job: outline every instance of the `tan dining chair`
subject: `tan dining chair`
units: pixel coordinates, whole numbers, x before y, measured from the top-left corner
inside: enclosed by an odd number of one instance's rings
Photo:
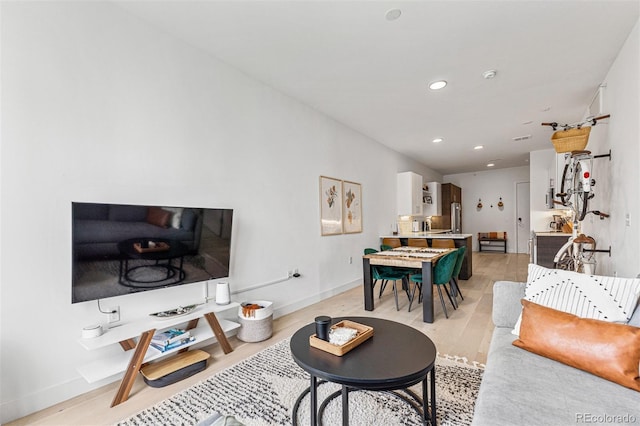
[[[411,238],[409,239],[408,240],[408,246],[417,247],[429,247],[427,240],[424,238]]]
[[[432,241],[431,246],[434,248],[455,248],[455,244],[453,239],[437,239],[433,238]]]
[[[386,245],[392,247],[392,248],[396,248],[401,247],[401,242],[399,238],[383,238],[382,243],[382,245]]]

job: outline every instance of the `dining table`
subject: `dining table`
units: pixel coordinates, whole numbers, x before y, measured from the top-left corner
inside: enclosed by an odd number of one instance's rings
[[[422,301],[423,309],[423,321],[427,323],[434,323],[434,306],[433,293],[431,290],[433,283],[433,268],[437,260],[449,253],[456,250],[452,248],[434,248],[402,246],[396,248],[365,255],[363,257],[363,265],[364,297],[365,310],[370,311],[374,311],[374,289],[372,268],[375,266],[391,266],[400,268],[417,269],[422,269],[423,291],[423,297]]]

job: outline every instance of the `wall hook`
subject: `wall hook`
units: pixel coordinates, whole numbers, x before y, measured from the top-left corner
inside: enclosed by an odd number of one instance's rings
[[[482,209],[483,206],[480,198],[477,205],[477,209],[479,210]]]
[[[502,199],[501,196],[497,205],[500,208],[504,207],[504,202],[503,204]]]

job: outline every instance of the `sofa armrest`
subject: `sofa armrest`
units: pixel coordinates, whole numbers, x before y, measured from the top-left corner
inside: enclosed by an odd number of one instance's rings
[[[525,296],[525,283],[508,281],[496,281],[493,287],[493,308],[492,315],[493,321],[496,327],[505,327],[512,328],[514,327],[521,312],[522,308],[520,301]]]

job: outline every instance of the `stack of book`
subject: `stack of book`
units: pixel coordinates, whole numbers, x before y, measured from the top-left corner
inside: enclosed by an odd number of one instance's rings
[[[195,337],[190,335],[190,331],[179,329],[171,329],[158,333],[154,335],[151,341],[151,346],[163,352],[182,346],[195,340]]]

